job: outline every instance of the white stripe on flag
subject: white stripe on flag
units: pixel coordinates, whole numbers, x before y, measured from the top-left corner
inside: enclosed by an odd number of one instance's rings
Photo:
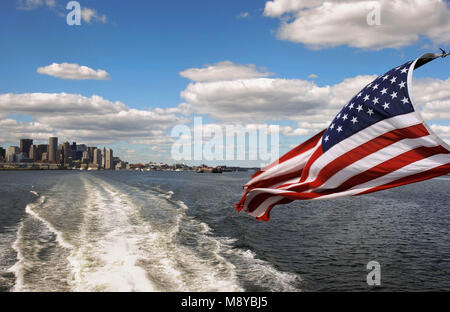
[[[437,154],[425,159],[420,160],[379,178],[370,181],[356,186],[344,192],[337,193],[323,196],[315,199],[328,199],[345,196],[351,195],[355,195],[359,194],[376,187],[381,186],[399,179],[403,178],[428,170],[450,163],[450,154]]]
[[[265,213],[268,208],[272,205],[284,198],[281,196],[274,196],[267,199],[262,203],[260,204],[256,210],[248,214],[252,215],[250,216],[258,217],[262,217]]]
[[[378,137],[384,133],[387,133],[394,130],[421,124],[421,120],[415,111],[408,114],[396,116],[379,122],[367,128],[362,130],[337,144],[331,148],[317,159],[311,166],[308,177],[304,182],[287,186],[280,189],[288,189],[299,185],[305,183],[313,181],[322,168],[335,159],[365,143]]]
[[[331,177],[322,185],[318,188],[310,191],[315,192],[324,189],[331,189],[339,186],[350,178],[397,156],[414,149],[422,146],[429,147],[439,146],[439,143],[434,140],[434,136],[430,135],[429,136],[413,139],[405,139],[395,143],[369,155],[359,160],[348,166]]]

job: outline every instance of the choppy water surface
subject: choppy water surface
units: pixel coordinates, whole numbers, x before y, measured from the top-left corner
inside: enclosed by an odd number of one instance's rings
[[[450,290],[450,177],[445,177],[361,197],[326,201],[307,201],[274,208],[271,222],[261,223],[242,213],[236,213],[232,205],[240,199],[242,185],[249,179],[250,173],[198,174],[190,172],[113,172],[31,171],[27,172],[0,172],[0,291],[331,291],[380,290]],[[366,284],[367,263],[373,259],[381,264],[382,286],[374,289]]]

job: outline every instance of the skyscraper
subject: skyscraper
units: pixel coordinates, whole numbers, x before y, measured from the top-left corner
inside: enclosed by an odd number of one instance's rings
[[[105,146],[103,149],[102,160],[101,167],[103,168],[107,167],[105,165],[106,149]]]
[[[94,152],[96,148],[97,147],[88,147],[89,159],[89,163],[93,163]]]
[[[56,163],[58,159],[57,158],[57,154],[58,138],[56,137],[50,137],[49,140],[48,150],[47,153],[48,161],[51,163]]]
[[[30,147],[29,151],[28,158],[34,161],[39,160],[37,148],[36,146],[32,144]]]
[[[97,165],[100,165],[101,167],[102,159],[102,153],[100,149],[96,148],[93,153],[93,163]]]
[[[31,139],[20,139],[20,153],[23,153],[25,157],[29,158],[29,154],[31,145],[33,145],[33,140]]]
[[[63,163],[65,166],[69,165],[69,158],[73,157],[72,156],[72,151],[71,146],[69,142],[65,142],[63,145],[63,152],[64,156]]]
[[[0,161],[4,161],[5,159],[6,154],[6,150],[4,148],[0,147]]]
[[[81,161],[83,162],[81,163],[88,164],[90,163],[90,158],[89,151],[87,150],[83,151],[85,152],[81,152],[83,153]]]
[[[20,153],[20,148],[16,146],[10,146],[7,151],[6,156],[6,161],[9,162],[15,162],[18,154]]]
[[[40,144],[36,146],[37,148],[37,159],[35,159],[39,161],[43,160],[43,154],[48,152],[48,145],[46,144]]]
[[[113,150],[108,148],[108,149],[105,150],[105,169],[112,169],[114,168],[113,159]]]

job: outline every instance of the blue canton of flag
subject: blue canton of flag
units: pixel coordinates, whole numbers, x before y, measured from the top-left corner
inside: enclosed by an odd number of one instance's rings
[[[409,95],[407,82],[410,68],[413,61],[410,61],[390,71],[379,77],[369,84],[350,100],[333,120],[325,132],[322,139],[322,148],[324,152],[343,140],[368,127],[382,120],[399,115],[410,113],[414,111]]]

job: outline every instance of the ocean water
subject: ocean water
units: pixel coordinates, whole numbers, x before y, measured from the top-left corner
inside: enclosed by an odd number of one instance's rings
[[[273,208],[271,222],[258,222],[244,213],[237,213],[232,205],[240,199],[243,184],[250,178],[250,173],[198,174],[191,172],[125,172],[26,171],[22,172],[0,172],[0,291],[291,291],[450,291],[450,177],[444,177],[364,196],[325,201],[303,201]],[[365,267],[369,261],[378,261],[381,266],[381,286],[368,286],[366,280],[369,270]]]

